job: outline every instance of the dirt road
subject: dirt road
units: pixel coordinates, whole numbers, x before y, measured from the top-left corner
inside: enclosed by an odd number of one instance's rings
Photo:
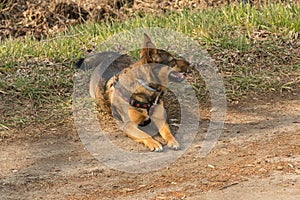
[[[150,173],[138,174],[128,173],[111,169],[96,160],[85,148],[81,142],[72,123],[68,124],[60,124],[50,127],[38,126],[21,129],[14,129],[0,133],[7,136],[1,139],[0,153],[0,199],[244,199],[249,200],[268,199],[272,200],[287,199],[300,199],[300,96],[295,93],[291,95],[249,98],[233,105],[228,106],[227,118],[224,131],[213,151],[203,159],[198,156],[201,142],[200,135],[206,131],[209,118],[209,110],[204,109],[198,135],[187,151],[178,159],[167,167]],[[131,144],[136,144],[123,135],[119,135],[117,140],[124,140]]]

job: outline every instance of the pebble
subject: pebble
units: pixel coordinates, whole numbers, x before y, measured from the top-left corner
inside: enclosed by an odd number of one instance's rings
[[[216,167],[210,164],[208,164],[208,167],[214,169]]]
[[[292,168],[294,168],[294,166],[293,165],[289,163],[288,166]]]
[[[266,172],[268,171],[264,168],[261,168],[257,171],[262,172]]]
[[[277,166],[277,170],[283,170],[283,166]]]

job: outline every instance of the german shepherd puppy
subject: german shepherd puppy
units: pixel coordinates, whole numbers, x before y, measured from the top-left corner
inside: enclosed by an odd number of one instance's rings
[[[91,76],[90,87],[90,94],[96,101],[100,108],[107,111],[109,107],[113,115],[121,121],[123,125],[123,130],[127,136],[145,145],[152,151],[163,151],[162,145],[148,134],[140,129],[139,126],[146,126],[152,121],[158,129],[160,134],[170,148],[177,150],[181,147],[172,134],[166,121],[163,102],[161,98],[166,88],[167,82],[183,82],[184,76],[179,72],[186,72],[189,66],[188,62],[182,59],[177,59],[168,52],[163,50],[157,49],[150,39],[148,35],[144,34],[144,42],[139,61],[135,62],[127,55],[121,55],[115,52],[108,52],[98,53],[81,60],[76,64],[85,69],[98,66]],[[109,66],[106,70],[102,68]]]

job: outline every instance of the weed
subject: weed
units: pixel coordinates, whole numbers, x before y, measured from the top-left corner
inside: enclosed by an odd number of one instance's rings
[[[137,15],[122,22],[114,20],[110,20],[105,23],[95,23],[91,22],[75,26],[70,26],[68,30],[52,38],[45,38],[40,40],[30,37],[2,40],[0,46],[0,85],[1,101],[6,102],[0,107],[4,114],[0,122],[2,128],[6,129],[12,126],[35,121],[46,121],[50,119],[61,118],[52,116],[60,116],[70,112],[70,102],[73,84],[72,78],[75,71],[73,64],[78,58],[86,55],[89,51],[94,49],[98,44],[114,34],[126,30],[144,27],[163,27],[181,32],[199,42],[211,55],[216,61],[216,65],[223,75],[227,93],[229,100],[254,93],[260,94],[272,91],[281,92],[285,90],[293,91],[299,84],[300,69],[299,52],[300,12],[300,4],[294,4],[284,5],[280,3],[266,4],[258,8],[242,5],[203,9],[196,12],[185,10],[181,12],[170,12],[163,15],[150,14],[143,17]],[[192,85],[201,97],[202,92],[206,93],[205,84],[195,81]],[[12,109],[10,104],[21,104],[26,102],[26,107],[16,106]],[[53,110],[51,115],[46,114],[46,110]],[[139,52],[131,52],[136,57]],[[14,110],[20,108],[21,112]]]

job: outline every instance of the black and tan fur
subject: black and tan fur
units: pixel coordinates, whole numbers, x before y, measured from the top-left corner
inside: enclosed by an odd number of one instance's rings
[[[167,144],[167,146],[175,150],[180,148],[179,144],[173,136],[165,119],[165,115],[163,102],[160,97],[165,91],[167,83],[171,81],[176,82],[181,82],[184,78],[180,72],[186,71],[189,66],[188,62],[182,59],[176,59],[168,52],[163,50],[157,49],[148,36],[144,33],[144,44],[140,54],[140,58],[136,63],[127,55],[123,55],[113,52],[107,52],[95,54],[81,61],[81,68],[97,67],[91,78],[90,85],[90,95],[95,98],[99,106],[103,109],[104,107],[112,109],[112,113],[123,122],[123,130],[127,136],[145,145],[152,151],[163,151],[162,145],[148,134],[140,129],[139,126],[150,120],[157,126],[160,134]],[[144,105],[156,105],[147,108],[139,107],[140,103]],[[109,66],[104,72],[101,66]],[[133,101],[139,103],[131,104]]]

